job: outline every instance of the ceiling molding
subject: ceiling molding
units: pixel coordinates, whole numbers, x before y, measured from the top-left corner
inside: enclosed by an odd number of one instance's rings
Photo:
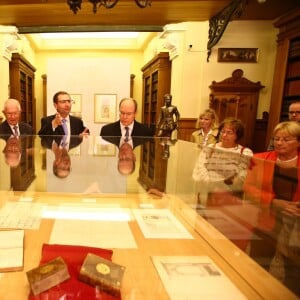
[[[32,33],[44,33],[65,32],[162,32],[164,29],[164,27],[159,25],[142,25],[134,26],[106,25],[80,25],[76,26],[31,26],[24,26],[18,27],[18,32],[23,34]]]

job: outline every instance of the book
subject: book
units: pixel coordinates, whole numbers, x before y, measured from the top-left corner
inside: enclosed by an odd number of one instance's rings
[[[62,257],[58,257],[44,264],[43,264],[38,267],[26,272],[27,278],[33,295],[37,295],[53,287],[70,278],[67,266]]]
[[[1,230],[0,233],[0,272],[15,271],[19,271],[23,270],[24,260],[24,229],[14,229],[12,230]]]
[[[118,264],[112,262],[94,254],[88,253],[81,267],[80,272],[78,278],[79,280],[88,284],[92,286],[97,286],[103,291],[113,296],[120,297],[121,284],[125,269],[125,267]]]

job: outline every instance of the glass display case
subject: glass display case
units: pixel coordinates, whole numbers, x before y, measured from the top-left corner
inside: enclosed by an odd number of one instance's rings
[[[61,137],[35,137],[21,137],[31,141],[20,143],[25,149],[18,150],[23,160],[17,155],[10,155],[11,160],[6,160],[6,139],[0,139],[1,157],[0,233],[14,229],[24,229],[23,262],[18,271],[3,269],[0,274],[0,299],[136,299],[299,299],[299,285],[299,215],[287,214],[281,207],[257,201],[251,196],[254,186],[248,178],[259,167],[270,168],[263,160],[254,161],[249,157],[245,157],[244,180],[238,189],[234,183],[222,181],[209,182],[201,179],[198,175],[201,150],[196,144],[180,140],[167,141],[159,138],[134,140],[131,152],[122,153],[120,138],[110,143],[99,136],[69,137],[66,148],[61,146]],[[100,286],[94,286],[78,279],[81,266],[88,253],[93,253],[125,268],[120,285],[120,295],[112,295]],[[32,294],[26,273],[31,270],[57,257],[64,258],[71,277],[36,296]],[[160,176],[165,190],[159,190],[159,184],[145,188],[139,179],[140,168],[144,167],[141,158],[144,146],[149,148],[149,144],[154,145],[161,162],[166,168],[165,176]],[[25,176],[19,176],[18,181],[24,180],[26,184],[13,184],[12,174],[16,168],[30,166],[30,184]],[[0,253],[7,245],[0,235]],[[258,190],[264,186],[259,181],[254,185]],[[20,159],[21,165],[11,162],[14,158]],[[98,265],[95,272],[103,269]],[[28,174],[25,169],[19,174]]]

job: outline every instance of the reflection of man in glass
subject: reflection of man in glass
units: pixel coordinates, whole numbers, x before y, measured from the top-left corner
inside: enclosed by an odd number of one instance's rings
[[[70,174],[71,166],[71,161],[70,156],[68,152],[69,150],[78,146],[81,144],[82,140],[81,136],[69,136],[63,135],[65,136],[45,136],[41,137],[41,144],[44,148],[51,149],[55,157],[53,164],[53,174],[59,178],[66,178]]]
[[[122,143],[119,148],[118,161],[118,170],[120,174],[124,175],[128,175],[133,173],[135,169],[135,165],[136,157],[133,151],[133,148],[130,143],[126,142]]]
[[[61,178],[65,178],[70,174],[71,166],[71,161],[70,157],[68,153],[68,149],[64,147],[60,146],[55,143],[53,143],[52,149],[55,156],[55,158],[53,162],[53,174],[58,177]]]
[[[3,152],[5,157],[5,161],[8,166],[13,167],[17,167],[20,163],[21,159],[22,149],[20,139],[14,136],[11,137],[6,140],[6,146],[4,147]]]

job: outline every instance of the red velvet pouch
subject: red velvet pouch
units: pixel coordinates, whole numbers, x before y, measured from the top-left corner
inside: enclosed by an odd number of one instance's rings
[[[42,257],[40,263],[41,265],[59,256],[63,258],[68,267],[71,278],[52,288],[36,296],[29,294],[29,300],[57,300],[61,299],[68,300],[74,299],[89,300],[119,300],[119,297],[114,297],[100,290],[96,287],[91,286],[78,280],[78,277],[81,266],[87,254],[90,253],[100,256],[106,259],[111,260],[113,252],[112,250],[83,246],[61,245],[55,245],[44,244],[42,248]]]

